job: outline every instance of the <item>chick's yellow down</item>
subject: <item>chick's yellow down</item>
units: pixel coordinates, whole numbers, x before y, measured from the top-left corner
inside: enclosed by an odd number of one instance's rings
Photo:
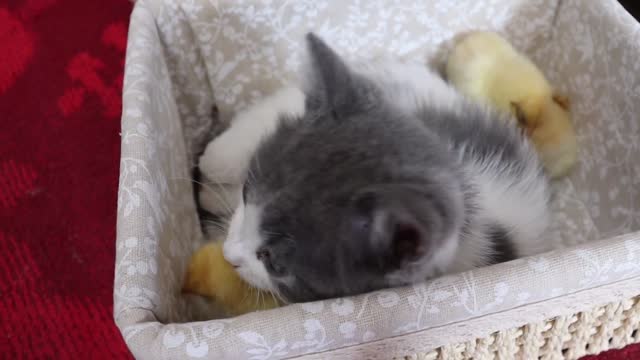
[[[236,316],[255,311],[271,309],[281,305],[277,299],[267,292],[252,287],[239,277],[232,265],[223,258],[222,244],[218,242],[211,242],[197,250],[192,256],[189,262],[183,286],[183,292],[201,295],[213,299],[229,316]]]
[[[505,39],[496,33],[485,31],[476,31],[461,36],[456,42],[449,56],[446,66],[446,76],[449,82],[460,91],[476,101],[485,102],[502,111],[511,113],[528,135],[534,144],[548,175],[553,179],[566,175],[577,161],[577,143],[569,111],[569,102],[566,97],[556,94],[544,75],[529,59],[519,52]]]

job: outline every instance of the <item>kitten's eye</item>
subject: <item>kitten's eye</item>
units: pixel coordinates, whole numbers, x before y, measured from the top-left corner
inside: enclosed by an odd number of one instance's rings
[[[272,272],[278,275],[282,274],[284,269],[283,268],[278,266],[274,266],[271,255],[270,251],[266,249],[261,249],[256,252],[256,256],[258,260],[262,261],[265,266],[269,272]]]
[[[263,261],[269,261],[270,259],[270,254],[268,250],[266,249],[261,249],[256,252],[257,259]]]

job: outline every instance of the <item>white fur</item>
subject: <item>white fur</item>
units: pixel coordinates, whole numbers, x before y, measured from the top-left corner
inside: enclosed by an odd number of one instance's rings
[[[425,104],[436,107],[451,109],[460,99],[460,95],[437,74],[427,68],[423,64],[403,63],[392,60],[378,60],[373,62],[363,63],[353,67],[355,71],[375,82],[378,88],[384,92],[384,97],[391,104],[396,106],[401,110],[412,112]]]
[[[466,235],[466,239],[461,239],[461,244],[450,270],[452,272],[465,271],[484,263],[490,258],[492,248],[489,239],[480,232],[492,222],[498,221],[509,233],[515,250],[519,256],[528,256],[551,250],[550,245],[545,236],[545,231],[549,223],[550,214],[548,208],[549,194],[547,185],[534,165],[529,167],[521,177],[516,178],[512,176],[497,176],[500,172],[497,167],[504,165],[490,161],[485,163],[478,161],[471,167],[469,176],[474,182],[478,192],[480,206],[475,225],[471,227],[472,233]]]
[[[267,271],[261,261],[258,260],[256,254],[263,241],[259,232],[259,223],[261,219],[261,209],[253,205],[245,205],[241,202],[231,219],[229,231],[227,238],[224,243],[223,250],[225,259],[237,267],[236,269],[239,275],[256,287],[267,290],[274,288]]]

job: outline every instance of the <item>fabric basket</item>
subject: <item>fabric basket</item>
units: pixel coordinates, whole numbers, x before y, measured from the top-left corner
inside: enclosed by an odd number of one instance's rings
[[[410,359],[575,358],[640,341],[640,80],[640,26],[615,0],[433,0],[429,1],[379,0],[138,0],[132,13],[126,62],[114,293],[114,318],[128,346],[138,359],[206,358],[211,359],[333,358]],[[186,263],[193,250],[204,241],[196,211],[191,174],[197,152],[237,111],[296,77],[305,32],[314,30],[347,57],[374,57],[386,54],[437,66],[448,41],[458,33],[471,29],[499,30],[520,49],[530,55],[559,89],[570,95],[580,146],[579,165],[571,176],[554,184],[554,222],[548,236],[558,246],[553,252],[445,277],[403,288],[385,290],[354,297],[299,304],[228,319],[195,321],[215,315],[213,307],[179,293]],[[213,122],[210,112],[215,102],[221,118]]]

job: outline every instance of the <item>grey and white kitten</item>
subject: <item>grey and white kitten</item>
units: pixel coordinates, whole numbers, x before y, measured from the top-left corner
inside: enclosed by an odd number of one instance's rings
[[[288,301],[299,302],[361,293],[377,289],[414,283],[442,274],[462,271],[548,250],[543,234],[548,224],[548,183],[532,146],[511,123],[485,107],[465,99],[424,66],[385,61],[349,65],[318,37],[310,33],[307,37],[310,62],[304,92],[295,87],[285,88],[237,116],[229,129],[209,145],[200,161],[201,170],[211,180],[228,186],[226,194],[201,193],[202,205],[212,212],[221,212],[223,202],[235,203],[224,250],[225,257],[245,280],[257,287],[277,292]]]

